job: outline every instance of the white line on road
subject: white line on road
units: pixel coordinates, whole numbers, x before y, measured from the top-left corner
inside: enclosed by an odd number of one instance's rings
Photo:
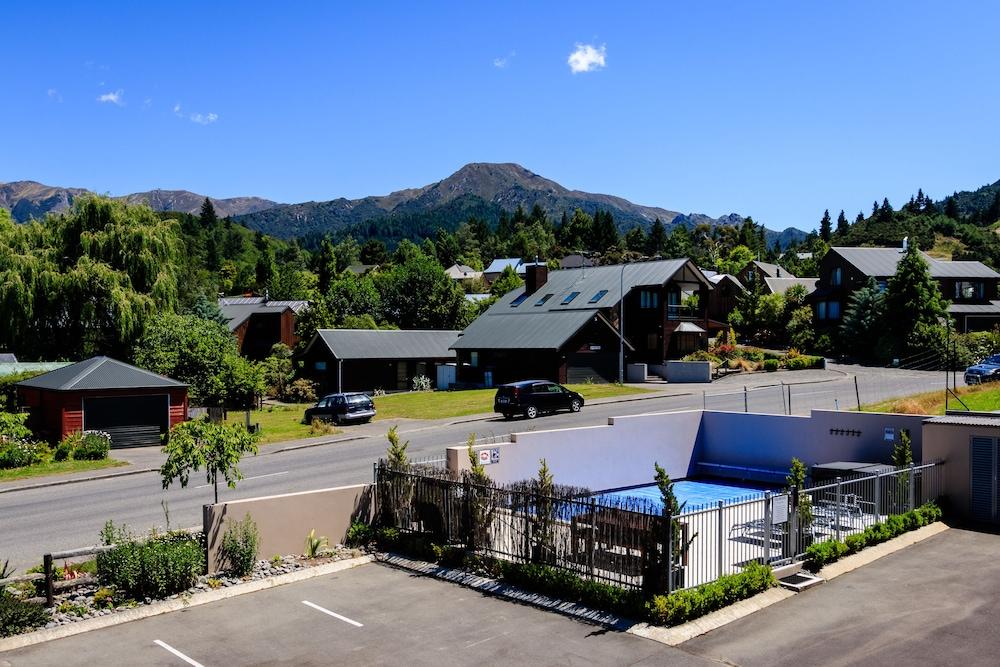
[[[341,615],[308,601],[303,600],[302,603],[321,612],[357,627],[363,627],[363,624]]]
[[[162,641],[158,639],[153,641],[153,643],[163,648],[185,662],[194,667],[204,667],[202,664],[190,658],[184,654]]]
[[[248,477],[244,477],[242,481],[247,481],[251,480],[264,478],[268,477],[284,475],[288,474],[288,471],[283,471],[281,472],[271,473]],[[206,488],[210,486],[210,484],[207,484],[194,487],[196,489]]]

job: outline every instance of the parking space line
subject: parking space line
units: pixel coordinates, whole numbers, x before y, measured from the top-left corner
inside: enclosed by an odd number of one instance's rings
[[[185,662],[194,667],[204,667],[202,664],[190,658],[184,654],[162,641],[158,639],[153,641],[153,643],[163,648]]]
[[[246,481],[263,478],[284,475],[288,474],[288,471],[283,471],[281,472],[271,473],[248,477],[242,478],[244,479],[240,481]],[[196,489],[206,488],[210,486],[210,484],[207,484],[194,487]]]
[[[303,600],[302,603],[321,612],[357,627],[363,627],[363,624],[341,615],[308,601]]]

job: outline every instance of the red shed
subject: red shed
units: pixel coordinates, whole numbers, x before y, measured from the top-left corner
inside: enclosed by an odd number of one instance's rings
[[[106,357],[100,356],[71,365],[16,383],[19,403],[30,410],[29,423],[36,435],[55,442],[73,431],[98,430],[110,433],[114,447],[159,446],[162,435],[177,423],[186,420],[188,407],[187,385],[167,377]]]

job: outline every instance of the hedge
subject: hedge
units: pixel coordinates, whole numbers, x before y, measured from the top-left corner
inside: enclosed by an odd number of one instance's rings
[[[811,544],[806,550],[805,568],[816,573],[825,565],[835,562],[846,555],[856,553],[868,546],[872,546],[886,541],[904,533],[940,520],[942,516],[942,510],[933,502],[929,502],[903,514],[889,516],[885,522],[877,523],[867,527],[860,533],[849,535],[842,541],[833,539]]]
[[[694,588],[680,590],[667,596],[657,594],[647,606],[647,619],[651,622],[660,625],[677,625],[705,615],[741,600],[746,599],[777,585],[777,581],[770,567],[757,562],[751,562],[739,574],[725,575],[714,581]]]

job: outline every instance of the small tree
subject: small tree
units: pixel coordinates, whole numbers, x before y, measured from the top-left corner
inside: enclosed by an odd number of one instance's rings
[[[242,424],[214,424],[206,418],[179,423],[172,428],[163,450],[168,455],[160,470],[163,488],[167,489],[178,478],[183,489],[187,486],[191,472],[205,468],[207,482],[213,485],[215,502],[218,503],[218,479],[221,474],[229,488],[235,488],[237,481],[244,477],[237,466],[246,453],[258,454],[257,435],[249,433]]]
[[[539,462],[538,477],[534,480],[535,502],[535,511],[533,519],[533,538],[535,549],[533,560],[546,562],[554,558],[554,528],[556,516],[556,507],[553,497],[555,492],[553,475],[547,465],[546,459],[542,458]]]
[[[294,368],[292,358],[292,349],[282,343],[277,343],[272,348],[269,356],[263,363],[265,381],[271,395],[282,400],[287,399],[287,388],[294,378]]]
[[[798,492],[796,512],[800,522],[800,528],[804,529],[811,525],[814,519],[812,508],[811,497],[803,491],[805,485],[807,474],[807,469],[804,463],[797,458],[793,458],[791,464],[789,472],[786,478],[790,493],[794,491]]]
[[[900,429],[899,438],[894,441],[892,453],[892,461],[894,466],[898,468],[909,468],[913,463],[913,456],[911,442],[911,436],[908,429]],[[900,496],[908,499],[909,481],[909,471],[896,474]]]
[[[401,442],[397,432],[398,426],[392,426],[387,433],[387,439],[389,443],[389,447],[387,451],[387,462],[390,468],[398,470],[408,468],[410,464],[408,456],[406,451],[410,441]]]
[[[411,507],[415,481],[407,474],[411,466],[407,453],[408,441],[401,443],[396,426],[392,426],[387,433],[387,439],[389,443],[385,465],[386,470],[379,476],[379,510],[383,521],[394,527],[400,527],[408,519]]]
[[[695,536],[690,537],[687,541],[684,540],[683,527],[675,517],[681,513],[685,505],[679,502],[673,490],[673,482],[665,469],[656,462],[654,466],[655,472],[654,481],[660,491],[662,504],[662,516],[651,523],[650,546],[644,574],[644,585],[648,593],[664,592],[667,588],[667,577],[672,577],[680,570],[685,553]],[[666,555],[669,538],[670,557]],[[665,521],[670,516],[669,526]],[[669,531],[669,537],[665,534]]]
[[[493,500],[493,486],[484,466],[479,460],[474,448],[476,440],[476,435],[473,431],[467,439],[467,451],[471,467],[466,476],[466,492],[468,501],[469,523],[469,536],[470,548],[475,549],[477,545],[484,544],[492,521],[495,507]]]

